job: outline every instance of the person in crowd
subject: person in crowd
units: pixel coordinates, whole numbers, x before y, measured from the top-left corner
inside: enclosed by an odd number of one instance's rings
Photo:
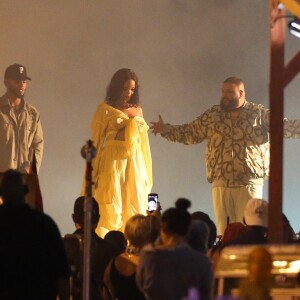
[[[203,221],[201,220],[192,220],[191,223],[189,230],[187,234],[187,241],[190,246],[194,249],[199,251],[204,254],[207,254],[208,249],[209,229],[208,225]]]
[[[19,171],[9,169],[3,175],[0,192],[4,203],[0,207],[0,299],[21,299],[44,300],[69,300],[70,289],[69,284],[69,278],[70,272],[66,255],[60,233],[56,224],[49,216],[31,208],[29,205],[25,204],[25,196],[28,191],[28,187],[23,182],[22,175]]]
[[[38,172],[41,165],[44,145],[43,134],[39,112],[31,105],[27,103],[24,99],[27,87],[27,81],[32,79],[27,74],[26,67],[20,64],[14,64],[7,67],[4,76],[4,83],[6,87],[6,93],[0,99],[0,173],[10,169],[15,169],[23,173],[29,173],[34,160],[36,172]]]
[[[159,243],[160,231],[161,224],[160,219],[160,210],[159,212],[159,216],[156,215],[158,214],[148,214],[147,216],[149,224],[150,230],[150,238],[149,243],[155,244],[153,243]]]
[[[222,239],[220,245],[221,246],[237,239],[247,231],[247,226],[244,224],[240,222],[235,222],[227,225],[227,226],[222,237]]]
[[[136,279],[139,287],[147,299],[171,299],[177,300],[187,296],[190,289],[195,289],[200,295],[200,299],[205,300],[210,299],[213,276],[211,265],[207,256],[191,248],[187,243],[186,236],[190,227],[191,217],[187,210],[190,205],[190,201],[182,198],[177,200],[176,204],[176,208],[167,209],[163,214],[161,220],[161,228],[160,232],[161,244],[156,245],[150,244],[146,245],[141,252],[140,259],[137,269]]]
[[[95,233],[95,230],[99,221],[100,216],[99,211],[99,207],[97,201],[93,198],[91,198],[92,205],[91,218],[91,232],[90,273],[90,283],[91,281],[90,290],[91,294],[90,295],[91,299],[101,299],[101,292],[104,273],[105,269],[109,262],[112,257],[109,244]],[[85,197],[81,196],[75,200],[72,218],[74,222],[76,230],[72,233],[81,237],[81,241],[83,241],[84,231],[84,207]],[[82,288],[82,272],[84,271],[79,269],[79,274],[74,282],[77,287],[78,300],[81,298]],[[81,248],[83,250],[83,244]],[[83,252],[80,254],[83,255]]]
[[[224,247],[230,245],[253,244],[266,244],[267,242],[268,215],[268,202],[262,199],[250,199],[247,204],[245,208],[244,214],[245,230],[243,229],[244,232],[239,235],[236,239],[232,239],[226,243],[221,246]]]
[[[152,228],[150,218],[144,215],[138,214],[131,217],[127,222],[125,228],[125,236],[128,242],[125,252],[119,255],[111,261],[105,272],[105,282],[108,287],[113,299],[124,300],[133,299],[137,300],[145,298],[141,291],[137,287],[135,278],[137,265],[139,264],[139,257],[142,247],[151,241],[153,233],[151,232]],[[110,299],[105,295],[106,299]]]
[[[213,266],[214,271],[215,270],[221,254],[221,252],[223,248],[236,242],[243,234],[247,232],[247,228],[249,228],[244,224],[239,222],[236,222],[228,224],[224,232],[223,236],[221,236],[216,244],[208,251],[208,255]]]
[[[94,115],[91,125],[92,135],[92,139],[97,150],[96,157],[92,160],[93,170],[92,178],[94,183],[93,188],[94,197],[98,201],[101,214],[101,218],[96,231],[99,236],[104,236],[109,230],[119,230],[123,231],[127,220],[132,216],[139,213],[146,214],[147,206],[147,197],[151,190],[152,186],[152,163],[148,137],[148,126],[143,117],[143,111],[140,105],[139,88],[139,83],[137,75],[130,69],[123,68],[117,71],[113,76],[108,86],[106,96],[104,101],[100,103]]]
[[[222,249],[228,246],[235,245],[267,244],[268,212],[268,202],[262,199],[250,199],[247,204],[245,208],[243,222],[245,223],[236,222],[228,224],[223,235],[221,240],[209,251],[209,256],[213,266],[214,271],[216,267],[219,260]]]
[[[262,198],[264,180],[269,174],[269,130],[270,110],[259,104],[246,101],[244,82],[240,78],[230,77],[223,81],[220,104],[213,106],[196,119],[190,123],[176,126],[165,123],[160,115],[158,122],[151,122],[151,128],[154,135],[158,134],[170,141],[186,144],[195,144],[207,140],[206,153],[207,180],[212,184],[212,194],[214,211],[219,235],[223,235],[228,219],[230,223],[237,222],[242,222],[244,209],[249,199],[254,198]],[[284,137],[289,138],[300,138],[300,120],[292,120],[284,119]]]
[[[112,257],[116,257],[117,256],[125,251],[127,245],[127,241],[123,232],[119,231],[115,231],[113,230],[108,232],[107,232],[105,236],[104,235],[104,240],[108,243]]]
[[[208,214],[205,213],[201,211],[196,211],[191,214],[191,219],[194,220],[200,220],[204,222],[208,225],[209,229],[208,245],[208,249],[210,249],[215,245],[217,238],[217,231],[215,223],[212,221]]]
[[[272,283],[271,279],[272,261],[272,257],[266,248],[262,247],[258,247],[253,249],[249,255],[248,262],[248,278],[240,282],[239,291],[239,300],[271,300],[272,298],[270,294]]]
[[[283,242],[288,243],[292,243],[296,242],[297,238],[296,234],[290,223],[290,222],[287,217],[284,213],[282,213],[283,229]]]

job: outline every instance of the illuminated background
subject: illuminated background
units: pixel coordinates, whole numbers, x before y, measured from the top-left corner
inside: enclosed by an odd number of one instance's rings
[[[156,121],[160,112],[165,121],[175,124],[191,121],[212,105],[219,102],[222,80],[233,75],[241,77],[246,83],[247,100],[268,105],[269,61],[269,1],[253,0],[127,0],[0,0],[1,29],[0,34],[0,70],[3,74],[6,67],[14,62],[24,64],[33,80],[28,85],[26,99],[40,111],[45,137],[45,152],[40,174],[40,182],[43,193],[45,212],[53,217],[63,234],[74,231],[71,215],[74,200],[79,195],[85,164],[80,155],[81,146],[90,138],[89,125],[93,114],[99,102],[103,99],[108,82],[115,71],[123,67],[133,68],[139,76],[141,85],[141,100],[146,121]],[[206,180],[204,158],[205,144],[187,146],[168,142],[149,133],[152,153],[154,182],[153,191],[159,194],[163,209],[170,207],[179,196],[190,198],[193,206],[190,211],[203,210],[214,219],[211,198],[211,186]],[[284,167],[284,210],[296,232],[300,229],[299,173],[300,161],[299,154],[300,140],[286,140],[285,144]],[[285,91],[285,115],[290,118],[300,118],[300,100],[299,95],[300,75],[298,75]],[[287,34],[286,47],[286,58],[290,59],[300,48],[300,40]],[[266,184],[264,194],[266,199],[268,188]],[[0,91],[4,95],[5,89],[2,84]]]

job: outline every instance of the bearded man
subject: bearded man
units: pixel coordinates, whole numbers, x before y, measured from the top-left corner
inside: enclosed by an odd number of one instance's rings
[[[246,101],[244,82],[238,77],[229,77],[223,81],[220,104],[210,108],[191,123],[180,125],[165,124],[161,116],[157,122],[151,122],[151,129],[154,134],[160,133],[162,137],[170,141],[182,143],[186,145],[200,143],[207,139],[206,154],[206,161],[207,179],[212,185],[212,194],[214,211],[219,235],[223,234],[228,222],[242,222],[245,207],[249,199],[254,198],[262,199],[264,179],[269,176],[269,150],[270,146],[269,137],[270,110],[259,104]],[[289,138],[300,138],[300,120],[292,120],[284,119],[284,137]]]

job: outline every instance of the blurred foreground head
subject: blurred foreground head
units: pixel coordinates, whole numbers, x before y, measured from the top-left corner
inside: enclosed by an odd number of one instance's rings
[[[212,248],[214,245],[216,241],[217,235],[217,231],[215,223],[212,221],[208,214],[205,213],[201,211],[197,211],[191,214],[192,221],[193,220],[201,220],[205,222],[208,225],[209,229],[209,235],[208,244],[208,248]]]
[[[78,223],[82,228],[84,224],[84,206],[85,198],[84,196],[80,196],[75,200],[73,212],[72,216],[74,223]],[[99,212],[99,207],[97,202],[93,197],[91,198],[92,208],[91,216],[92,220],[92,224],[94,225],[98,223],[100,217]]]
[[[147,216],[140,214],[136,214],[129,219],[126,224],[124,233],[129,245],[137,248],[141,248],[150,241],[150,228],[149,221],[147,217]]]
[[[249,255],[248,263],[249,279],[252,282],[259,284],[263,283],[270,279],[271,275],[272,265],[272,257],[268,250],[263,247],[259,247],[252,250],[252,251]]]
[[[203,221],[201,220],[192,220],[190,226],[187,236],[187,240],[189,244],[192,248],[201,252],[202,253],[206,254],[208,250],[209,229],[208,225]]]
[[[165,211],[162,216],[161,221],[162,229],[166,234],[171,235],[176,235],[185,236],[187,233],[189,229],[191,221],[191,214],[186,210],[190,207],[191,203],[190,201],[184,198],[180,198],[175,202],[176,208],[170,208]]]
[[[113,258],[125,251],[127,245],[127,241],[123,232],[119,231],[116,231],[112,230],[114,231],[109,231],[104,237],[104,239],[110,246]]]
[[[4,172],[1,184],[0,190],[0,194],[3,200],[4,205],[5,204],[17,204],[24,203],[25,201],[25,196],[28,192],[28,187],[24,184],[23,180],[22,175],[19,171],[10,169]]]

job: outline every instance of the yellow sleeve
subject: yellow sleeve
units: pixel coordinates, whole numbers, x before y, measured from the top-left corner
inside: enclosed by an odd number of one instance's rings
[[[127,134],[126,139],[128,151],[130,152],[132,148],[136,148],[135,143],[139,143],[140,147],[141,154],[144,162],[144,166],[139,166],[146,171],[147,181],[147,186],[151,189],[153,184],[152,173],[152,161],[149,140],[148,135],[148,131],[149,127],[148,126],[143,118],[137,118],[128,120],[127,130]],[[145,172],[142,169],[141,172]]]
[[[152,161],[150,147],[148,135],[147,131],[146,131],[141,134],[142,143],[142,150],[144,157],[146,168],[148,180],[148,185],[150,188],[151,189],[153,184],[152,171]]]
[[[102,104],[101,103],[98,107],[97,111],[95,113],[91,123],[91,129],[93,145],[94,145],[97,151],[96,155],[92,162],[93,170],[93,181],[95,182],[97,178],[99,173],[99,169],[100,161],[103,150],[103,146],[105,142],[106,129],[108,121],[108,118],[106,118],[106,110],[104,109]]]
[[[92,161],[92,179],[93,183],[95,183],[97,179],[99,171],[99,165],[101,157],[103,144],[105,141],[105,132],[107,124],[107,120],[105,117],[105,110],[104,105],[102,102],[98,107],[93,117],[91,124],[91,128],[92,140],[93,144],[96,149],[96,155]],[[83,185],[82,183],[81,195],[85,195],[86,191],[86,176],[84,171]]]

